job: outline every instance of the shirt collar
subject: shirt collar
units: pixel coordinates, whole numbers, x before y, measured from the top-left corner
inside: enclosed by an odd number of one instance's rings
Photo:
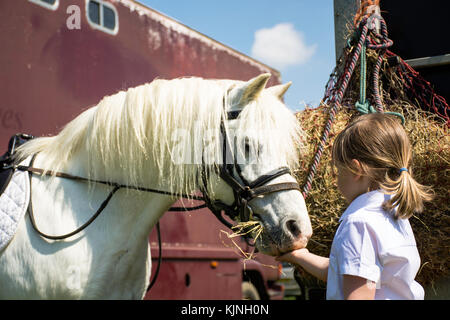
[[[383,193],[381,190],[375,190],[360,195],[353,200],[341,216],[339,222],[345,219],[363,207],[367,210],[373,210],[380,211],[382,204],[386,201],[390,199],[391,195]]]

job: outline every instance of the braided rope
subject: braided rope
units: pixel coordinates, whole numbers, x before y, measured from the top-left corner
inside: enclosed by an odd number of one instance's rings
[[[379,87],[379,77],[381,68],[387,49],[393,45],[393,41],[388,38],[387,26],[383,18],[378,15],[374,14],[369,17],[364,17],[358,25],[359,31],[359,39],[349,60],[347,56],[346,64],[342,76],[335,83],[333,73],[326,87],[326,93],[322,103],[327,101],[331,105],[329,112],[328,119],[326,123],[315,154],[310,167],[302,193],[305,200],[312,186],[312,182],[316,173],[335,118],[356,66],[359,58],[361,58],[361,74],[360,101],[356,102],[355,107],[361,114],[377,112],[383,113],[383,109]],[[372,80],[374,101],[376,109],[372,107],[366,99],[366,48],[380,51],[374,70]],[[378,43],[369,36],[369,24],[373,24],[374,19],[379,19],[381,27],[380,34],[374,33],[375,37],[379,39],[382,43]],[[405,120],[402,114],[393,112],[386,112],[386,114],[392,114],[400,117],[403,124]],[[333,84],[334,86],[330,91],[329,84]]]
[[[376,15],[372,15],[372,19],[376,18],[380,21],[381,29],[381,34],[376,34],[374,35],[382,41],[379,45],[368,35],[367,38],[367,47],[374,50],[380,50],[374,69],[373,78],[373,94],[376,110],[372,108],[363,113],[373,112],[377,112],[394,115],[401,119],[403,125],[405,123],[405,119],[401,113],[395,112],[384,112],[379,89],[379,77],[382,64],[384,58],[386,54],[387,49],[393,45],[393,41],[388,38],[387,26],[384,19],[380,16]]]
[[[377,59],[374,70],[373,79],[373,93],[375,106],[377,111],[381,113],[383,112],[383,108],[381,100],[381,97],[379,89],[379,75],[381,67],[383,60],[383,56],[380,54]]]
[[[335,119],[336,115],[357,63],[364,43],[366,39],[368,31],[367,18],[364,18],[360,24],[360,37],[358,42],[354,49],[353,53],[350,60],[347,60],[347,64],[344,70],[342,77],[335,83],[335,87],[337,90],[335,94],[331,96],[331,107],[329,111],[329,115],[316,152],[314,157],[303,188],[302,194],[305,200],[312,186],[312,182],[317,171],[320,160],[331,130],[332,125]]]
[[[367,41],[367,47],[374,50],[381,50],[378,56],[374,69],[372,82],[373,86],[373,93],[376,111],[382,113],[383,109],[379,87],[379,76],[384,56],[387,48],[393,46],[393,41],[388,38],[387,27],[385,21],[382,17],[377,15],[373,15],[372,18],[377,18],[380,23],[381,30],[380,34],[375,34],[382,42],[378,45],[369,35]]]

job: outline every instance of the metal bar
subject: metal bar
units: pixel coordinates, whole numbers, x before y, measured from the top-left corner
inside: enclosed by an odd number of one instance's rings
[[[349,32],[348,27],[353,24],[353,19],[355,14],[359,8],[360,4],[360,0],[334,0],[334,12],[335,34],[335,43],[336,61],[338,60],[341,54],[344,47],[346,46],[347,42],[346,36],[347,36]]]
[[[411,67],[416,68],[423,68],[441,66],[450,64],[450,54],[444,54],[446,55],[442,55],[430,57],[425,57],[413,59],[406,60],[406,61]]]

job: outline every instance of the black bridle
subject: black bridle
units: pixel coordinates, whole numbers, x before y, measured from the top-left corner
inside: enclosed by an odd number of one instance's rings
[[[230,206],[219,200],[211,200],[207,191],[207,184],[208,176],[205,169],[207,167],[203,165],[202,176],[203,186],[200,188],[207,206],[218,219],[218,220],[231,229],[232,224],[223,217],[222,211],[234,221],[238,216],[241,222],[251,221],[254,215],[249,203],[253,199],[259,196],[281,191],[292,190],[296,190],[301,191],[300,186],[295,182],[289,182],[273,184],[266,184],[271,181],[285,174],[291,174],[289,167],[280,167],[265,174],[250,182],[243,176],[240,165],[237,162],[237,156],[229,156],[232,149],[225,126],[225,121],[237,119],[241,111],[231,111],[227,113],[227,119],[222,118],[220,126],[220,130],[222,137],[222,163],[219,167],[218,175],[222,179],[232,188],[234,196],[234,201]],[[240,181],[235,177],[234,172],[238,174]],[[229,158],[233,159],[232,163],[228,163]]]

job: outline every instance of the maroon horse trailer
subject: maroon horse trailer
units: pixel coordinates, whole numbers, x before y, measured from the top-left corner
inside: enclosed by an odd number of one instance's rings
[[[269,85],[280,84],[280,74],[275,70],[135,1],[129,0],[20,0],[1,0],[0,5],[0,29],[2,48],[0,52],[0,89],[2,100],[0,108],[0,146],[5,153],[10,136],[19,132],[40,136],[56,134],[64,125],[84,110],[98,103],[102,97],[151,81],[157,77],[169,79],[184,76],[194,76],[219,79],[223,78],[247,80],[261,73],[272,73]],[[239,299],[244,296],[248,298],[279,299],[283,297],[283,288],[274,283],[279,277],[279,265],[273,258],[261,255],[255,259],[246,261],[238,255],[223,231],[230,232],[206,208],[188,213],[174,212],[166,213],[160,221],[162,240],[162,262],[159,276],[152,290],[146,295],[146,299]],[[155,231],[149,238],[152,246],[153,274],[158,260],[158,251]],[[238,240],[244,250],[249,250],[245,242]]]

